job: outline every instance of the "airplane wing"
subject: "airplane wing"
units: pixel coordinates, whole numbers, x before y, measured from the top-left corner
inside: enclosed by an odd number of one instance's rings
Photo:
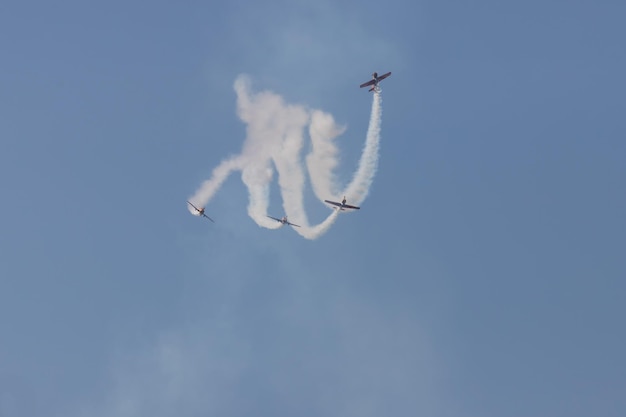
[[[360,85],[360,89],[361,88],[375,84],[376,81],[373,79],[369,81]]]
[[[268,215],[266,215],[267,217],[277,221],[280,222],[282,222],[282,220]]]
[[[299,227],[300,227],[299,225],[295,224],[292,223],[287,221],[287,224],[292,226]]]
[[[189,205],[190,205],[196,210],[197,210],[199,213],[200,209],[193,205],[191,202],[187,201]]]
[[[391,72],[389,72],[387,73],[382,75],[378,77],[379,82],[380,81],[386,78],[391,75]]]
[[[208,219],[212,222],[214,223],[214,220],[212,219],[207,215],[203,213],[202,215]]]
[[[343,210],[344,209],[360,209],[360,207],[344,204],[343,205],[340,203],[328,200],[323,200],[327,203],[338,207]]]

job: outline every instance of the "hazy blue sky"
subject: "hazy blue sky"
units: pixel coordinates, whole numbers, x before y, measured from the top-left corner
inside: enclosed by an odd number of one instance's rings
[[[145,2],[5,1],[0,5],[0,190],[0,417],[325,416],[435,416],[488,417],[623,416],[626,412],[626,218],[626,27],[626,3],[615,1],[353,1]],[[381,151],[378,173],[360,212],[344,215],[318,240],[305,240],[289,228],[263,229],[247,216],[248,193],[238,174],[231,176],[206,208],[216,224],[189,215],[185,201],[220,162],[241,150],[247,127],[237,116],[234,80],[247,73],[255,91],[271,90],[288,102],[326,111],[348,129],[340,138],[339,180],[348,182],[356,168],[369,118],[371,94],[357,88],[373,71],[394,73],[384,84]],[[308,189],[308,215],[318,222],[330,212]],[[272,188],[270,212],[282,216],[282,203],[276,186]]]

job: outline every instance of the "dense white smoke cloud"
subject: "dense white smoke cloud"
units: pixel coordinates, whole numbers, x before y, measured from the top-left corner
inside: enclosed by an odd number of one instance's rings
[[[241,154],[225,159],[213,170],[211,178],[203,182],[190,201],[197,206],[205,206],[212,198],[233,171],[241,171],[242,180],[249,190],[248,215],[260,226],[272,229],[282,227],[280,223],[268,218],[270,184],[276,171],[285,214],[292,222],[302,226],[293,229],[307,239],[315,239],[327,231],[337,218],[339,211],[335,210],[324,220],[315,226],[309,224],[304,205],[304,192],[306,180],[305,165],[315,195],[322,201],[326,199],[340,201],[345,195],[349,204],[361,204],[366,197],[377,170],[382,108],[382,99],[379,91],[374,92],[371,115],[365,143],[358,167],[350,183],[342,192],[335,178],[334,170],[338,164],[338,149],[334,141],[346,129],[336,124],[331,114],[316,110],[311,110],[299,105],[286,104],[282,97],[269,91],[252,93],[248,77],[240,76],[235,80],[234,87],[237,97],[237,114],[247,126],[246,135]],[[301,155],[306,141],[305,134],[307,130],[311,144],[309,153],[303,162]]]

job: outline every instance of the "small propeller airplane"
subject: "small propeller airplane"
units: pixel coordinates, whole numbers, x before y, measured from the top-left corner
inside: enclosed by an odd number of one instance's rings
[[[211,221],[212,222],[214,222],[214,220],[209,217],[209,216],[205,214],[205,208],[203,207],[199,208],[193,205],[191,202],[187,201],[187,203],[193,207],[198,214],[199,215],[205,217]]]
[[[280,223],[282,223],[282,225],[284,225],[286,224],[291,226],[300,227],[299,225],[292,223],[288,221],[287,216],[283,216],[281,219],[277,218],[267,215],[267,217],[272,219]]]
[[[371,80],[360,85],[360,89],[361,88],[369,86],[373,86],[367,91],[378,91],[378,86],[379,82],[391,75],[391,72],[389,72],[380,76],[378,76],[377,72],[372,73],[372,78]]]
[[[357,210],[361,208],[359,207],[346,204],[346,199],[345,195],[341,203],[336,202],[328,200],[323,200],[327,203],[335,206],[337,206],[333,208],[340,210],[351,209],[355,209]]]

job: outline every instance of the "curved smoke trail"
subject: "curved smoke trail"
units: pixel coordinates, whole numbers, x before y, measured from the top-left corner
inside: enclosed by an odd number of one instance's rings
[[[214,169],[210,178],[202,183],[190,200],[194,205],[205,206],[212,198],[233,171],[241,171],[242,180],[249,190],[248,214],[259,226],[274,229],[283,225],[266,217],[269,204],[269,191],[275,168],[277,175],[284,211],[291,221],[302,226],[293,229],[307,239],[315,239],[327,231],[337,218],[339,211],[335,210],[318,225],[310,225],[304,207],[304,190],[306,176],[301,158],[301,153],[305,143],[304,131],[307,126],[312,148],[305,159],[306,166],[314,193],[320,200],[331,199],[338,201],[345,195],[350,204],[361,204],[366,197],[377,170],[382,108],[382,97],[377,90],[373,95],[372,109],[365,143],[358,167],[351,182],[344,191],[340,191],[333,171],[338,166],[338,149],[334,141],[346,129],[336,124],[332,115],[318,110],[310,110],[302,106],[286,104],[279,95],[268,91],[252,94],[248,77],[240,76],[235,80],[234,87],[237,97],[237,113],[241,120],[247,124],[246,136],[241,153],[223,161]]]

